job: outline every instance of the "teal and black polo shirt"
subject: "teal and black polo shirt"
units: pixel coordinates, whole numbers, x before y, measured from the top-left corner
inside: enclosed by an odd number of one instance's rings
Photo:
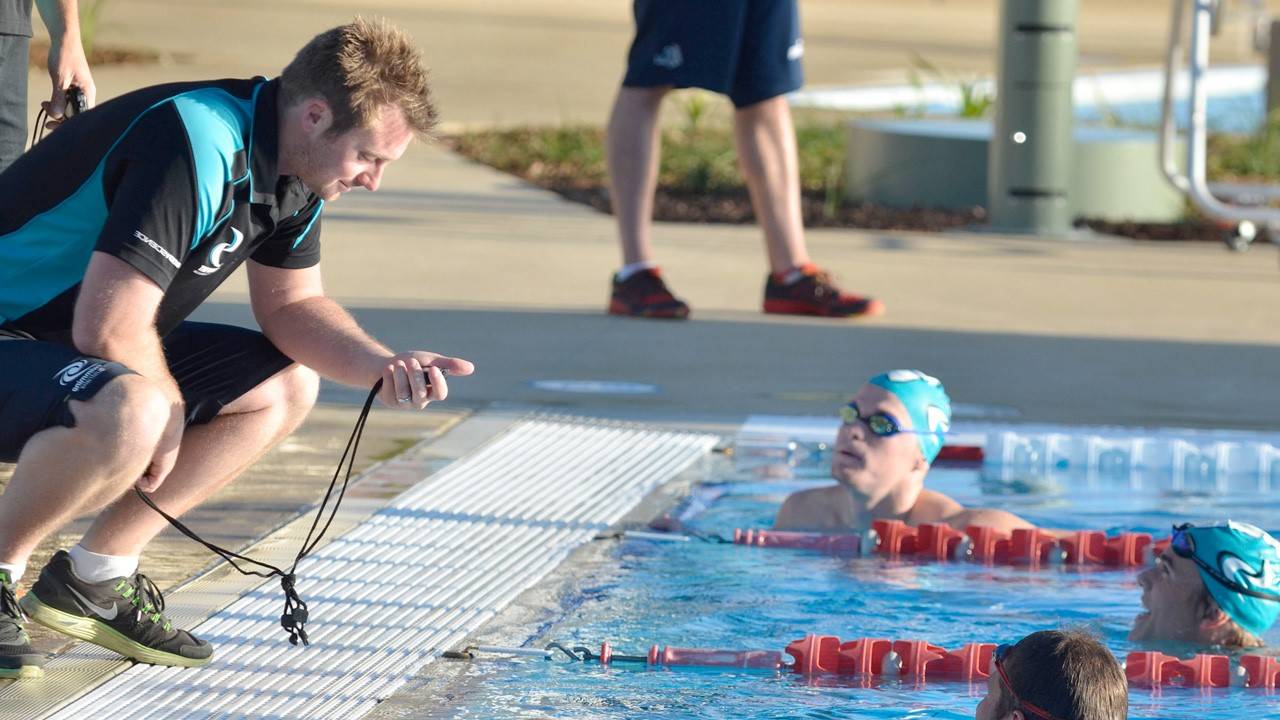
[[[278,176],[278,81],[255,78],[165,84],[127,93],[65,122],[0,174],[0,324],[40,339],[69,343],[73,309],[91,253],[98,250],[123,260],[164,289],[156,324],[162,337],[174,329],[246,258],[277,268],[305,268],[319,263],[320,216],[324,203],[295,177]]]

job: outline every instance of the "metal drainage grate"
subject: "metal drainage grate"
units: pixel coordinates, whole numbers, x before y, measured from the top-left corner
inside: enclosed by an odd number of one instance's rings
[[[275,581],[262,584],[193,630],[216,645],[215,662],[197,671],[136,665],[63,708],[51,717],[66,718],[355,718],[364,714],[442,652],[462,640],[558,565],[569,552],[618,520],[651,490],[675,476],[714,447],[717,437],[571,419],[536,419],[518,423],[505,435],[408,491],[361,524],[314,553],[299,567],[299,590],[312,608],[310,648],[289,646],[279,626],[282,599]]]

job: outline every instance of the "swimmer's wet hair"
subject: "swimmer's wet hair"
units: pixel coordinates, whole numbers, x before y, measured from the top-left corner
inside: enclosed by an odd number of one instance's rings
[[[1053,630],[1035,632],[1025,637],[1009,650],[1003,666],[1014,689],[1023,701],[1037,705],[1057,717],[1069,720],[1124,720],[1127,716],[1127,680],[1114,655],[1091,633],[1079,630]],[[1017,708],[1010,694],[1002,687],[996,717],[1004,717]]]
[[[401,109],[408,125],[419,138],[428,137],[437,123],[437,115],[420,52],[407,33],[383,19],[368,19],[358,15],[351,23],[323,32],[307,43],[284,69],[281,76],[281,90],[286,105],[293,105],[309,97],[322,96],[329,105],[334,116],[330,134],[338,134],[353,128],[371,126],[383,106],[392,105]]]

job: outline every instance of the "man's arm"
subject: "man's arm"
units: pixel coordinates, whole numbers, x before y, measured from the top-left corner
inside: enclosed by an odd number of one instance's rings
[[[160,486],[176,461],[185,421],[185,409],[180,391],[168,368],[154,323],[163,292],[155,282],[122,260],[102,252],[93,252],[82,283],[73,316],[72,339],[77,349],[82,353],[123,364],[154,383],[171,402],[169,421],[147,472],[138,482],[139,488],[149,492]]]
[[[388,407],[425,407],[429,401],[445,399],[448,393],[443,371],[458,375],[469,375],[474,368],[470,362],[423,351],[393,352],[366,333],[346,310],[324,295],[319,266],[297,269],[276,268],[251,260],[247,263],[252,307],[256,319],[266,336],[286,355],[326,377],[345,384],[369,388],[379,379],[384,380],[380,398]]]
[[[52,83],[52,93],[44,108],[55,119],[64,117],[66,104],[66,89],[73,85],[83,90],[88,106],[92,107],[95,103],[96,89],[82,44],[77,0],[36,0],[36,4],[49,33],[51,44],[48,56],[48,69]]]

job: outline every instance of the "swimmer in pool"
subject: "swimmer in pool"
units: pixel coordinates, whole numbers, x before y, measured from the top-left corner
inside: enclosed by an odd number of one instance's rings
[[[989,526],[1003,531],[1034,526],[1016,515],[999,509],[966,508],[948,496],[925,488],[924,479],[941,448],[951,420],[951,403],[939,380],[915,370],[894,370],[872,377],[841,410],[842,424],[837,435],[830,473],[838,485],[801,491],[787,497],[773,523],[776,529],[827,532],[865,532],[876,519],[902,520],[913,527],[922,523],[945,523],[961,531],[970,525]]]
[[[1156,563],[1138,576],[1145,611],[1136,616],[1129,638],[1135,641],[1167,640],[1235,648],[1256,648],[1265,645],[1259,637],[1274,624],[1280,614],[1280,541],[1262,529],[1247,523],[1229,521],[1213,526],[1175,526],[1169,549],[1156,558]]]
[[[993,656],[987,694],[977,707],[975,720],[1064,720],[1071,718],[1094,720],[1122,720],[1128,716],[1127,682],[1123,671],[1113,654],[1094,636],[1080,631],[1047,630],[1032,633],[1015,644],[998,646]]]

